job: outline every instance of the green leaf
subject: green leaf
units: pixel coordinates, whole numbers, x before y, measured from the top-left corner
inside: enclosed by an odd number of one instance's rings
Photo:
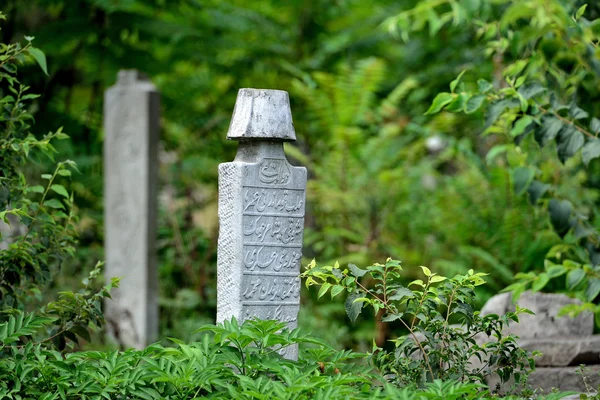
[[[577,130],[576,130],[574,126],[569,124],[564,127],[560,132],[559,136],[557,140],[558,143],[557,148],[558,156],[562,163],[564,164],[568,158],[574,156],[579,149],[583,146],[585,140],[583,134]]]
[[[590,125],[590,128],[594,134],[596,134],[600,133],[600,120],[596,118],[592,118]]]
[[[582,158],[585,165],[587,166],[592,159],[600,157],[600,139],[596,138],[593,138],[586,143],[583,148],[582,153]]]
[[[567,289],[570,290],[576,290],[576,289],[584,280],[586,275],[584,270],[580,268],[579,268],[571,270],[567,275],[566,280]]]
[[[493,89],[493,85],[489,82],[483,79],[479,79],[477,82],[478,87],[478,91],[481,93],[486,93]]]
[[[495,158],[499,155],[506,152],[510,149],[514,148],[514,144],[502,144],[500,145],[496,145],[489,150],[486,156],[486,162],[488,165],[492,163]]]
[[[408,284],[408,286],[417,285],[422,287],[426,287],[425,286],[424,282],[420,279],[416,279],[418,280],[414,280]]]
[[[532,117],[528,115],[525,115],[517,120],[514,124],[514,125],[510,133],[511,136],[514,137],[521,135],[530,124],[534,123]]]
[[[28,188],[28,191],[30,192],[41,193],[39,194],[44,193],[45,189],[43,186],[39,185],[35,185]]]
[[[584,4],[578,9],[575,15],[575,19],[578,20],[584,13],[587,7],[587,4]]]
[[[83,327],[79,325],[76,325],[70,329],[70,331],[79,336],[88,342],[91,342],[91,338],[88,330]]]
[[[431,283],[436,283],[441,282],[447,279],[446,277],[440,276],[438,275],[434,275],[436,276],[432,276],[430,280]]]
[[[432,37],[436,35],[443,25],[443,21],[442,21],[434,10],[433,8],[429,8],[428,11],[428,17],[429,33]]]
[[[404,298],[414,298],[415,296],[414,292],[409,289],[405,287],[400,287],[390,298],[389,296],[389,300],[399,301],[403,299]]]
[[[486,117],[485,128],[486,129],[493,125],[497,120],[507,109],[516,107],[520,105],[519,100],[510,98],[512,99],[503,99],[493,103],[488,107],[488,112]]]
[[[600,293],[600,279],[596,278],[590,278],[588,282],[588,284],[585,291],[585,296],[587,300],[587,301],[591,302],[595,300],[598,296]]]
[[[62,176],[69,177],[72,175],[70,170],[64,169],[60,169],[58,172],[58,174]]]
[[[481,94],[472,97],[468,100],[464,108],[465,113],[470,114],[475,112],[480,109],[482,105],[486,98],[486,96]]]
[[[38,94],[27,94],[23,96],[22,95],[21,100],[29,100],[38,98],[41,96]]]
[[[348,266],[349,269],[353,275],[359,278],[363,276],[367,273],[367,270],[363,270],[359,268],[354,264],[349,263]]]
[[[58,209],[65,209],[64,205],[58,200],[56,199],[52,199],[45,201],[43,204],[44,206],[53,208]]]
[[[55,184],[51,186],[51,189],[58,194],[66,198],[69,198],[69,195],[66,189],[61,185]]]
[[[329,289],[332,285],[330,283],[326,282],[324,283],[323,283],[318,293],[318,298],[321,298]]]
[[[579,107],[575,104],[571,104],[570,108],[569,109],[569,113],[571,117],[577,120],[586,118],[590,115],[588,113]]]
[[[549,281],[550,279],[549,275],[546,273],[542,273],[538,275],[537,279],[533,282],[532,286],[532,290],[533,292],[537,292],[544,288]]]
[[[445,106],[451,102],[455,98],[451,93],[443,92],[437,95],[434,99],[430,107],[425,114],[426,115],[434,114],[439,112]]]
[[[562,200],[552,199],[549,203],[548,209],[549,211],[551,223],[556,232],[562,237],[568,232],[571,227],[570,220],[570,216],[573,208],[571,203],[567,200]]]
[[[455,96],[451,102],[445,107],[445,110],[451,112],[462,112],[469,98],[469,94],[462,92],[464,93],[456,94]]]
[[[554,278],[562,275],[566,273],[568,271],[567,270],[563,265],[555,264],[546,268],[547,275],[551,278]]]
[[[343,286],[339,285],[334,285],[331,290],[331,297],[332,299],[340,293],[345,289]]]
[[[457,78],[453,80],[450,84],[450,88],[452,93],[453,93],[460,82],[466,70],[462,70],[464,71],[461,71]]]
[[[46,60],[46,58],[43,52],[36,48],[32,47],[28,50],[30,55],[32,55],[37,62],[40,67],[47,76],[48,74]]]
[[[424,266],[420,266],[420,267],[422,270],[425,276],[430,277],[432,274],[429,268],[428,268]]]
[[[528,189],[534,178],[535,172],[533,168],[525,167],[519,167],[514,170],[512,174],[513,178],[513,187],[514,191],[517,196],[521,196]]]
[[[527,190],[529,196],[529,200],[530,204],[535,205],[537,202],[545,193],[550,187],[550,185],[541,182],[536,180],[534,180],[529,186]]]
[[[557,118],[553,116],[549,115],[544,115],[541,120],[541,128],[536,129],[535,135],[535,139],[541,146],[545,146],[549,141],[554,139],[564,126],[563,122]]]
[[[392,322],[401,319],[403,314],[401,313],[397,314],[393,314],[387,315],[380,320],[383,322]]]
[[[359,293],[351,293],[347,298],[345,302],[345,309],[348,316],[353,324],[354,324],[356,320],[360,314],[362,310],[363,305],[363,301],[354,301],[362,297]]]
[[[528,100],[536,96],[545,92],[547,90],[543,86],[538,83],[531,83],[533,84],[529,84],[521,86],[518,91],[521,95],[524,98]]]

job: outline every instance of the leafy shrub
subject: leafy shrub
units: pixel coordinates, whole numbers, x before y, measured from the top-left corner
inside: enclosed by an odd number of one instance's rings
[[[92,351],[72,353],[65,356],[36,344],[17,346],[12,345],[15,335],[29,335],[45,322],[30,315],[11,319],[0,327],[0,347],[11,356],[0,358],[0,398],[73,399],[169,399],[176,400],[206,398],[236,399],[486,399],[483,384],[436,380],[419,389],[410,386],[401,388],[384,381],[382,376],[371,368],[353,361],[364,359],[364,354],[334,350],[324,343],[296,330],[289,331],[282,322],[250,320],[239,326],[235,320],[216,326],[207,326],[200,329],[204,334],[198,342],[187,344],[176,340],[175,347],[164,347],[156,343],[140,351],[136,350],[105,352]],[[286,360],[276,351],[292,344],[311,345],[301,352],[299,361]],[[559,395],[548,397],[559,399]]]
[[[600,157],[600,126],[598,102],[600,75],[600,54],[597,50],[600,33],[597,4],[592,2],[587,5],[565,0],[525,0],[518,3],[502,0],[493,5],[482,2],[465,11],[451,12],[430,0],[425,0],[418,7],[430,8],[430,13],[417,13],[417,8],[406,11],[388,20],[388,27],[406,37],[426,14],[433,33],[449,22],[471,22],[483,54],[493,65],[495,71],[464,71],[450,83],[450,91],[439,92],[426,113],[433,114],[443,112],[469,114],[485,111],[482,136],[491,136],[486,158],[487,162],[504,165],[510,173],[514,195],[525,197],[537,208],[531,211],[547,218],[548,224],[561,242],[550,248],[545,257],[542,271],[516,274],[517,281],[508,287],[517,295],[530,287],[533,291],[563,291],[583,301],[585,305],[568,307],[563,313],[574,313],[586,310],[596,312],[596,323],[600,326],[600,308],[597,304],[600,293],[600,232],[598,228],[598,193],[595,181]]]
[[[99,327],[103,322],[100,302],[109,295],[110,284],[96,294],[91,286],[100,273],[101,262],[93,269],[80,292],[62,291],[57,301],[42,305],[41,293],[65,260],[74,254],[76,239],[74,224],[78,220],[73,211],[73,195],[60,183],[61,179],[70,178],[72,170],[77,170],[74,162],[67,160],[58,162],[52,174],[41,174],[43,184],[29,185],[27,177],[33,163],[39,155],[44,155],[54,162],[55,147],[50,142],[69,138],[61,129],[37,139],[31,132],[33,117],[29,109],[38,95],[28,93],[28,87],[20,82],[17,73],[20,66],[34,59],[47,74],[46,60],[42,51],[32,46],[32,37],[26,37],[27,44],[0,44],[0,148],[0,219],[10,226],[14,234],[6,238],[0,230],[0,240],[4,243],[0,253],[0,322],[7,321],[8,337],[25,344],[18,338],[26,334],[13,328],[23,326],[47,327],[47,332],[31,339],[32,343],[50,342],[60,350],[65,349],[68,341],[72,345],[78,343],[78,337],[89,341],[89,325]],[[38,308],[38,317],[33,318],[23,311]]]
[[[504,382],[513,376],[518,384],[525,382],[530,369],[534,369],[534,361],[517,344],[514,336],[502,336],[502,329],[510,320],[518,322],[518,314],[531,311],[521,308],[501,316],[495,314],[483,316],[474,311],[475,287],[485,283],[482,273],[475,273],[471,270],[466,274],[448,278],[432,273],[427,267],[420,267],[426,278],[414,280],[405,287],[401,284],[402,268],[399,261],[388,259],[385,264],[374,264],[363,270],[352,264],[343,269],[337,264],[333,266],[318,266],[313,259],[303,274],[307,286],[320,285],[319,298],[329,292],[332,298],[342,293],[348,293],[345,304],[348,315],[354,323],[365,305],[372,307],[376,314],[381,312],[381,321],[388,323],[398,321],[409,333],[394,340],[395,350],[391,353],[375,346],[373,362],[386,376],[389,381],[401,386],[412,384],[422,385],[437,379],[484,383],[485,378],[497,373]],[[496,340],[481,345],[476,342],[476,335],[490,336]],[[459,326],[450,325],[453,320],[460,322]],[[473,363],[476,358],[480,365]]]

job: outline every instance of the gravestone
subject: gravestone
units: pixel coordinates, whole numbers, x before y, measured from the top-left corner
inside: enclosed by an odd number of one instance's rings
[[[158,338],[158,284],[155,248],[157,209],[158,150],[159,127],[159,94],[153,84],[135,70],[119,71],[117,83],[106,91],[104,99],[104,194],[106,279],[108,283],[112,277],[122,277],[119,288],[111,292],[112,299],[105,303],[105,312],[109,336],[123,347],[142,348]]]
[[[287,92],[278,90],[240,89],[237,98],[227,138],[240,142],[234,162],[219,164],[219,233],[217,266],[217,323],[234,318],[239,322],[255,317],[262,319],[272,319],[286,322],[291,330],[297,326],[300,296],[300,263],[302,249],[307,172],[304,167],[291,166],[284,155],[283,142],[296,140]],[[291,346],[281,351],[282,356],[292,359],[297,359],[297,347]]]

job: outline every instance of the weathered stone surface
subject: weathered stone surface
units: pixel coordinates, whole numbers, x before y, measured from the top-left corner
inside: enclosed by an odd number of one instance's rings
[[[594,390],[600,386],[600,365],[594,365],[585,367],[586,371],[584,375],[587,382],[587,387],[579,367],[574,366],[566,367],[542,367],[538,368],[529,375],[528,383],[532,389],[536,389],[543,393],[549,393],[554,389],[561,391],[575,391],[581,393],[587,393],[590,388]],[[492,388],[499,384],[498,376],[488,379],[487,383]],[[501,386],[504,390],[508,390],[511,386],[511,382]]]
[[[228,139],[238,140],[255,139],[260,139],[282,141],[295,141],[296,139],[289,102],[288,93],[284,91],[243,88],[239,90],[232,118],[227,136]]]
[[[4,221],[0,220],[0,232],[1,236],[0,243],[0,250],[4,250],[8,249],[9,245],[13,243],[17,237],[21,236],[25,234],[27,230],[27,226],[20,221],[18,216],[12,214],[8,214],[7,217],[9,224],[5,223]]]
[[[575,299],[571,299],[565,295],[559,294],[535,293],[529,291],[522,294],[518,302],[519,306],[529,309],[536,315],[520,314],[520,323],[513,323],[504,331],[508,334],[512,333],[523,339],[529,338],[567,336],[590,336],[593,331],[593,315],[589,313],[582,313],[573,318],[567,316],[557,317],[558,312],[566,305],[580,303]],[[509,311],[515,310],[510,293],[502,293],[491,298],[481,310],[481,315],[494,314],[501,315]]]
[[[249,89],[240,89],[228,137],[240,141],[235,161],[219,165],[219,219],[220,225],[217,264],[217,323],[234,317],[239,321],[254,317],[284,321],[291,328],[297,327],[300,296],[300,283],[299,276],[302,247],[307,173],[305,168],[290,166],[283,152],[283,141],[295,139],[287,93],[280,91]],[[297,347],[291,347],[282,352],[285,357],[297,359]]]
[[[519,344],[522,348],[531,352],[535,350],[542,352],[543,356],[534,358],[537,366],[577,366],[581,364],[600,364],[600,335],[583,337],[557,337],[547,338],[519,339]]]
[[[157,339],[158,329],[158,286],[155,247],[157,208],[157,179],[158,169],[157,149],[159,133],[159,95],[154,86],[136,71],[119,71],[118,82],[106,91],[104,107],[104,171],[106,279],[122,277],[120,288],[112,292],[113,300],[105,303],[108,334],[124,347],[142,348]]]

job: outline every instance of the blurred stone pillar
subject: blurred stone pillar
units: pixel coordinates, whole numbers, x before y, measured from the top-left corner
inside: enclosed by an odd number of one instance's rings
[[[154,85],[136,70],[121,70],[115,85],[107,90],[104,97],[104,203],[106,278],[107,283],[114,277],[121,277],[120,287],[112,291],[112,299],[104,303],[108,335],[123,347],[142,348],[158,339],[158,284],[156,250],[157,218],[158,148],[160,113],[160,96]]]

